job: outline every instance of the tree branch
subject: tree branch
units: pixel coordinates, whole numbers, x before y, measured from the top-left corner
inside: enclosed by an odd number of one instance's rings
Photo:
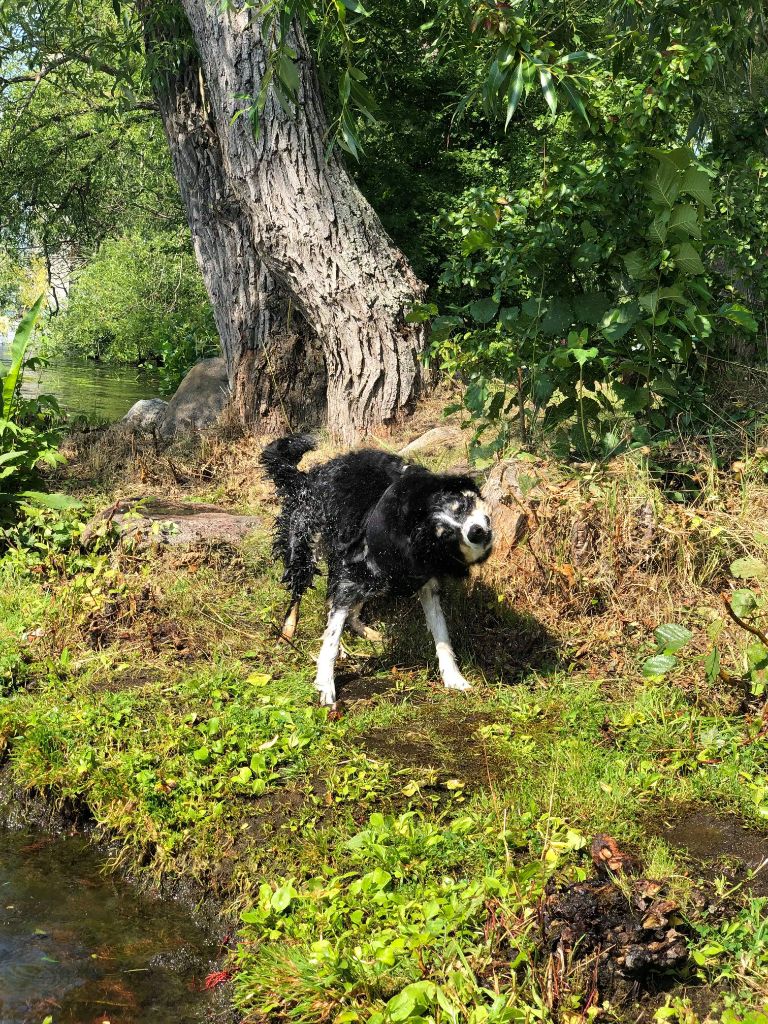
[[[768,648],[768,636],[758,628],[748,623],[735,613],[730,603],[726,594],[721,595],[727,613],[732,620],[741,628],[747,632],[755,636]]]

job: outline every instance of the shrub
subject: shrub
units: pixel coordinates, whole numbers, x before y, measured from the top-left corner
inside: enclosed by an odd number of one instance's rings
[[[571,163],[554,160],[548,176],[509,197],[479,193],[451,222],[460,245],[449,260],[442,282],[456,293],[463,289],[469,300],[432,321],[432,355],[447,370],[467,381],[463,404],[478,424],[480,433],[494,427],[487,453],[507,445],[514,420],[526,441],[542,430],[550,433],[559,454],[585,457],[614,452],[626,441],[647,442],[650,432],[693,420],[707,403],[702,387],[711,356],[726,327],[755,328],[754,320],[742,305],[717,301],[705,263],[712,198],[709,172],[687,148],[647,151],[632,165],[615,164],[597,152]],[[416,308],[414,318],[433,318],[438,309],[433,305]]]
[[[142,364],[153,362],[165,367],[162,382],[164,391],[173,391],[188,368],[198,359],[218,352],[218,340],[212,313],[186,233],[179,230],[149,237],[136,233],[104,241],[92,259],[75,275],[68,304],[61,314],[51,319],[46,335],[46,351],[119,363]]]
[[[0,394],[0,524],[12,522],[26,506],[42,506],[52,508],[64,508],[78,503],[60,494],[47,494],[39,490],[43,482],[41,466],[54,466],[64,460],[57,448],[61,433],[52,424],[53,417],[59,412],[55,400],[47,395],[29,401],[21,396],[21,384],[25,368],[33,368],[40,363],[37,358],[27,356],[35,324],[45,296],[41,296],[20,323],[11,346],[11,363],[7,370],[0,371],[2,390]]]

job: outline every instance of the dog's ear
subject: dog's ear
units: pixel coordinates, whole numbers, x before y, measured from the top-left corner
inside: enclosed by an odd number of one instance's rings
[[[394,578],[410,573],[415,566],[410,537],[412,529],[422,512],[425,477],[429,477],[428,472],[420,467],[410,467],[386,490],[370,514],[366,527],[365,536],[369,552],[383,573]]]

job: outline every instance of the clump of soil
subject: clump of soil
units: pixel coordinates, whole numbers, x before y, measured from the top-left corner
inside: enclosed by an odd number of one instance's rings
[[[687,941],[680,921],[677,902],[669,897],[664,882],[645,878],[627,878],[625,872],[638,868],[635,859],[619,850],[611,837],[598,836],[593,844],[593,856],[599,877],[563,886],[550,881],[541,907],[542,941],[549,954],[548,976],[550,1001],[554,1009],[577,990],[587,1007],[607,998],[621,1000],[641,989],[653,989],[663,973],[682,968],[688,960]]]
[[[191,654],[193,643],[188,631],[181,623],[169,617],[161,591],[147,582],[137,589],[124,594],[118,594],[86,612],[81,623],[81,630],[86,641],[94,650],[101,650],[117,642],[127,645],[143,644],[155,654],[162,648],[172,647],[180,654]]]

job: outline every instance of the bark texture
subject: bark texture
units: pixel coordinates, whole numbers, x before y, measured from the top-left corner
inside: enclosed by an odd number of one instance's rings
[[[316,426],[325,420],[326,371],[319,341],[299,310],[291,310],[290,299],[270,275],[255,246],[252,218],[241,206],[227,178],[220,141],[210,115],[202,72],[183,12],[174,19],[158,20],[143,10],[147,51],[155,57],[155,91],[169,144],[176,175],[192,235],[195,252],[210,299],[227,365],[234,406],[243,422],[268,432]]]
[[[242,334],[260,338],[265,329],[275,336],[272,311],[291,307],[295,354],[286,364],[307,366],[301,351],[317,358],[311,335],[319,338],[327,376],[327,419],[334,436],[352,442],[369,428],[392,421],[412,406],[423,380],[418,356],[423,346],[423,328],[405,322],[405,314],[424,289],[345,170],[338,154],[325,155],[327,124],[312,60],[302,34],[296,29],[292,43],[299,55],[300,84],[299,105],[294,117],[286,114],[274,98],[269,99],[257,139],[247,117],[233,118],[243,103],[236,97],[257,95],[268,57],[254,11],[223,10],[206,0],[181,0],[198,52],[202,77],[196,94],[204,115],[189,98],[195,87],[190,76],[161,103],[182,191],[222,334],[225,351],[252,351],[251,364],[259,369],[261,345],[243,345]],[[247,375],[240,355],[233,362],[233,382]],[[256,389],[258,408],[273,400]],[[251,302],[232,299],[237,295],[262,296]],[[266,317],[268,327],[252,322]]]

